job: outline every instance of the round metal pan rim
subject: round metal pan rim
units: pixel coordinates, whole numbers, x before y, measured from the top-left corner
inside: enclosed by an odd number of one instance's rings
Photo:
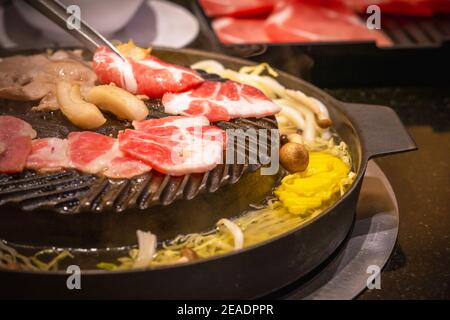
[[[142,268],[112,271],[104,270],[82,270],[83,275],[104,275],[134,273],[146,272],[171,269],[188,267],[199,264],[208,263],[220,259],[226,259],[227,257],[241,255],[267,245],[267,244],[278,241],[279,239],[300,231],[304,228],[322,218],[353,193],[353,190],[359,186],[359,182],[362,178],[364,173],[368,158],[363,157],[360,162],[358,168],[355,168],[357,175],[351,187],[336,201],[332,205],[316,216],[295,228],[279,235],[261,242],[239,250],[230,252],[216,256],[180,264],[174,264],[149,268]],[[239,58],[227,56],[222,54],[212,53],[194,49],[178,49],[159,47],[154,47],[155,51],[162,50],[170,52],[182,52],[188,54],[199,55],[213,59],[221,58],[230,62],[234,62],[239,64],[252,65],[257,64],[251,61]],[[305,87],[313,91],[315,95],[319,94],[321,97],[326,99],[328,103],[332,103],[334,108],[344,113],[340,106],[342,103],[313,85],[301,79],[275,68],[276,71],[284,78],[290,79],[296,82],[300,82]],[[1,272],[22,273],[28,273],[48,275],[67,275],[65,271],[33,271],[11,270],[1,270]],[[74,47],[68,48],[64,48],[58,47],[58,49],[75,49]],[[33,48],[33,51],[39,51],[39,48]],[[354,131],[353,123],[351,124]]]

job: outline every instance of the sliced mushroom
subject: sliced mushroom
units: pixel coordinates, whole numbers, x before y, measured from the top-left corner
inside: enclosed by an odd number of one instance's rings
[[[121,119],[132,120],[144,120],[148,115],[149,111],[144,102],[134,95],[127,91],[116,86],[106,85],[100,85],[102,86],[97,86],[91,89],[88,95],[88,100],[92,103],[96,105],[101,109],[112,113]]]
[[[61,111],[72,123],[81,128],[86,129],[91,129],[98,128],[107,121],[101,112],[94,104],[86,102],[82,99],[79,85],[70,83],[65,81],[62,81],[57,84],[57,98]]]
[[[299,102],[304,105],[314,113],[316,117],[317,123],[320,127],[325,128],[332,126],[332,121],[329,115],[327,108],[318,100],[314,98],[306,96],[305,94],[299,91],[294,90],[286,89],[286,93],[288,97],[295,101]]]

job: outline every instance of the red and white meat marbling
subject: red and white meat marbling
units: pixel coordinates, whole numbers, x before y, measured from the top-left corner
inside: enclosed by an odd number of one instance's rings
[[[122,151],[127,154],[143,161],[159,172],[176,176],[192,173],[199,173],[208,171],[212,169],[218,164],[222,162],[223,153],[223,149],[225,145],[226,136],[224,131],[214,126],[209,126],[208,120],[203,117],[166,117],[168,118],[147,120],[140,122],[134,122],[133,124],[137,130],[126,130],[119,133],[119,144]]]
[[[268,43],[272,42],[265,29],[265,19],[257,18],[248,18],[248,19],[228,17],[223,17],[212,20],[212,26],[219,39],[223,43],[239,44],[260,43]]]
[[[254,87],[228,80],[224,82],[206,81],[198,87],[192,90],[176,94],[172,93],[168,93],[163,96],[162,102],[167,113],[191,116],[205,116],[212,122],[223,120],[227,121],[234,118],[247,118],[252,117],[259,118],[275,114],[281,110],[279,106],[274,103],[268,98],[261,91]]]
[[[140,60],[136,60],[129,58],[125,62],[117,56],[109,49],[105,47],[101,47],[96,52],[93,59],[93,66],[100,82],[104,84],[113,83],[122,88],[134,94],[141,94],[146,95],[151,98],[159,98],[168,92],[180,92],[188,90],[200,84],[204,80],[194,70],[165,62],[153,56],[149,56]]]
[[[71,165],[75,168],[86,173],[98,174],[102,174],[108,177],[115,178],[129,178],[150,171],[151,167],[144,163],[134,158],[128,156],[120,151],[117,139],[113,138],[93,132],[86,131],[84,132],[71,132],[68,137],[69,142],[68,147],[68,153]]]
[[[274,11],[268,18],[266,22],[266,31],[269,37],[275,42],[287,42],[334,41],[369,41],[374,40],[380,46],[387,46],[393,44],[385,34],[379,30],[372,30],[368,29],[365,23],[345,4],[339,1],[313,0],[284,0],[278,2]]]
[[[66,168],[70,168],[71,166],[67,153],[68,143],[67,139],[51,138],[44,138],[42,139],[36,139],[31,141],[31,152],[27,160],[26,167],[38,171],[44,172],[51,171],[55,171]]]

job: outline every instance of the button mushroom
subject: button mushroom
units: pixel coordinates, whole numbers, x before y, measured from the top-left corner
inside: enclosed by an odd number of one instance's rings
[[[292,142],[288,142],[281,147],[280,152],[280,162],[283,167],[291,173],[295,173],[304,171],[308,167],[309,161],[309,154],[307,150],[303,144]]]

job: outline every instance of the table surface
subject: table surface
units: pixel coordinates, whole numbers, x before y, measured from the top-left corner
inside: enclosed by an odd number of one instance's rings
[[[380,158],[376,160],[390,181],[398,200],[400,216],[399,236],[394,252],[381,277],[381,290],[366,290],[359,298],[364,299],[450,299],[450,172],[449,168],[450,146],[450,86],[436,87],[357,88],[332,89],[327,91],[336,98],[347,101],[386,105],[395,109],[418,146],[418,151]]]
[[[381,276],[381,290],[367,290],[360,295],[358,299],[450,299],[450,172],[449,168],[450,148],[450,85],[448,85],[411,87],[400,86],[394,87],[324,88],[330,95],[344,101],[383,105],[389,106],[396,110],[419,148],[418,151],[378,158],[376,161],[388,178],[394,190],[399,204],[400,220],[399,237],[393,253]],[[189,47],[217,51],[219,47],[211,42],[211,36],[205,33],[209,31],[203,28],[200,35]]]

